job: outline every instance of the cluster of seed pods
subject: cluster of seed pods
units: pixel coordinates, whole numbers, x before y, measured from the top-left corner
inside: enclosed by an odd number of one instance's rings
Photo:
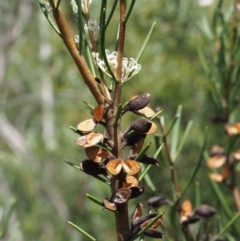
[[[102,132],[104,133],[94,132],[95,127],[99,124],[105,127],[104,113],[105,109],[105,105],[97,105],[92,111],[93,117],[78,124],[77,129],[77,133],[80,135],[76,141],[78,145],[84,148],[88,159],[81,161],[80,166],[81,170],[87,174],[93,176],[102,176],[111,183],[113,178],[118,175],[122,178],[123,181],[121,187],[112,193],[111,197],[103,199],[103,203],[104,207],[109,210],[114,212],[118,212],[120,206],[126,203],[131,199],[138,197],[145,191],[139,184],[138,176],[141,169],[141,163],[147,165],[154,165],[159,166],[159,161],[153,157],[145,154],[138,156],[141,150],[146,136],[155,132],[157,128],[156,124],[150,120],[155,114],[153,110],[147,106],[150,99],[150,94],[146,93],[136,97],[124,105],[121,111],[121,118],[126,112],[130,111],[141,117],[130,124],[128,128],[121,134],[122,138],[122,148],[128,148],[129,150],[127,157],[123,159],[116,158],[111,151],[112,146],[106,129]],[[154,213],[142,215],[142,204],[138,203],[132,215],[131,227],[126,239],[130,239],[150,222],[158,213]],[[152,237],[159,238],[163,238],[164,234],[155,229],[163,222],[159,219],[154,225],[143,234]]]

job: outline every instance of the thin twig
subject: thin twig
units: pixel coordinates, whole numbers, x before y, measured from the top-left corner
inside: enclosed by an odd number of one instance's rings
[[[78,68],[80,73],[92,94],[97,102],[97,103],[101,104],[104,103],[104,97],[101,92],[94,77],[91,72],[83,56],[79,55],[79,53],[71,33],[66,20],[63,12],[60,6],[57,10],[53,11],[53,15],[55,20],[57,24],[63,40],[65,45],[70,53],[75,62],[75,63]]]

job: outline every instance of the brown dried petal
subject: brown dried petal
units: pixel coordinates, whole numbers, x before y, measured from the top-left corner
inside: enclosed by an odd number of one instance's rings
[[[148,229],[148,230],[144,232],[145,235],[149,237],[156,238],[163,238],[167,236],[163,233],[155,229],[151,228]]]
[[[216,213],[216,209],[208,205],[200,205],[200,206],[194,209],[194,215],[198,215],[199,216],[208,218],[212,216]]]
[[[77,130],[78,130],[82,132],[90,132],[96,127],[96,123],[94,119],[88,119],[82,122],[77,125]]]
[[[103,149],[98,147],[92,146],[93,147],[89,147],[85,149],[86,154],[89,158],[95,162],[99,163],[101,162],[107,157],[111,155],[112,154],[107,151]]]
[[[89,133],[89,134],[81,136],[76,140],[76,142],[79,146],[86,147],[94,146],[95,145],[102,141],[103,137],[104,136],[100,133]]]
[[[119,205],[122,204],[126,203],[130,199],[132,191],[128,188],[123,188],[119,189],[115,192],[113,194],[109,200],[109,201]]]
[[[207,162],[207,166],[210,168],[218,168],[223,166],[226,162],[226,156],[220,155],[222,156],[216,155],[211,157],[210,157]]]

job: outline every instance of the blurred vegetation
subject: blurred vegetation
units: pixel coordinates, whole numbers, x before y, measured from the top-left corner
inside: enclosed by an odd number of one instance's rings
[[[42,14],[37,1],[24,0],[14,1],[0,1],[0,49],[0,167],[0,205],[3,210],[9,210],[12,198],[16,200],[7,231],[1,240],[15,240],[19,241],[42,240],[87,240],[68,225],[67,219],[79,225],[85,230],[101,240],[115,235],[113,215],[90,202],[84,197],[84,193],[94,193],[94,196],[103,198],[109,196],[108,187],[87,177],[63,161],[78,163],[85,158],[85,154],[73,141],[77,138],[67,125],[75,126],[89,115],[84,106],[83,100],[95,105],[88,90],[60,39],[51,28]],[[156,27],[140,63],[142,67],[141,72],[127,83],[128,87],[124,89],[123,100],[127,101],[133,95],[147,92],[151,93],[151,109],[162,108],[166,126],[169,127],[179,105],[183,106],[179,134],[180,140],[188,122],[193,120],[193,126],[182,151],[176,162],[179,186],[183,188],[186,184],[199,155],[206,127],[208,139],[205,157],[213,144],[228,146],[224,128],[225,122],[217,124],[212,122],[212,118],[220,113],[212,101],[210,79],[217,71],[212,52],[212,45],[219,32],[219,26],[212,39],[207,39],[202,28],[206,29],[206,21],[212,24],[217,2],[206,8],[200,7],[197,1],[187,0],[138,0],[128,23],[126,49],[127,57],[136,57],[139,50],[152,23],[156,21]],[[218,208],[219,201],[209,183],[207,166],[203,160],[196,178],[200,190],[202,202]],[[162,164],[160,169],[153,168],[149,171],[157,189],[154,195],[172,196],[171,180],[167,169]],[[236,211],[235,204],[227,187],[220,185],[232,214]],[[237,98],[233,116],[228,117],[232,123],[239,121],[239,98]],[[112,30],[107,38],[108,46],[115,46],[116,29],[111,25]],[[154,194],[145,183],[145,193],[139,198],[143,204]],[[196,192],[196,186],[192,184],[185,195],[194,203]],[[123,129],[135,117],[128,112],[123,122]],[[199,57],[200,52],[210,63],[206,61],[209,72],[205,71]],[[98,12],[99,5],[93,1],[92,10]],[[227,15],[229,10],[224,4],[221,11]],[[236,88],[239,88],[239,71],[236,75]],[[240,234],[234,231],[235,238],[225,240],[238,240]],[[62,1],[66,9],[71,9],[68,2]],[[69,10],[68,21],[75,23]],[[240,185],[239,174],[240,168],[238,168],[236,182]],[[73,34],[78,33],[73,24]],[[136,203],[131,201],[131,211]],[[239,53],[239,47],[234,50]],[[219,214],[215,219],[221,218]],[[239,26],[237,30],[239,36]],[[151,150],[155,150],[154,145]]]

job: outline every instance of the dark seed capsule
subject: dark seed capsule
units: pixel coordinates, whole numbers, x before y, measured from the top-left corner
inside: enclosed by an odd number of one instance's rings
[[[200,206],[194,209],[194,215],[197,215],[201,217],[205,217],[208,218],[214,215],[216,212],[215,208],[212,207],[207,205],[200,205]]]
[[[145,156],[144,154],[140,160],[138,160],[138,161],[145,164],[157,165],[159,168],[159,161],[155,158],[145,154]]]
[[[88,160],[85,160],[80,163],[80,167],[82,171],[89,175],[96,176],[101,174],[106,176],[107,174],[107,173],[105,169],[101,169],[99,168],[99,164],[92,161],[93,160],[86,159]]]
[[[180,223],[184,226],[190,225],[188,224],[193,224],[199,221],[201,219],[198,217],[189,217]]]
[[[152,125],[152,122],[150,120],[146,119],[140,119],[138,120],[137,120],[130,125],[131,130],[133,130],[141,134],[143,134],[147,133],[150,129]]]
[[[158,208],[165,204],[173,205],[171,204],[173,204],[172,201],[171,201],[165,197],[161,196],[155,196],[150,198],[149,198],[147,203],[148,203],[149,206],[154,208]]]
[[[126,106],[122,112],[122,114],[123,114],[128,111],[133,111],[133,112],[141,109],[148,105],[151,95],[148,93],[146,93],[141,95],[129,102],[127,106]]]
[[[144,232],[145,235],[149,237],[156,238],[164,238],[166,235],[163,233],[155,229],[151,228],[148,229],[148,230]]]
[[[151,219],[157,216],[159,214],[156,212],[152,212],[154,213],[150,213],[140,217],[132,223],[134,226],[138,226]]]
[[[130,199],[136,198],[141,195],[143,194],[144,190],[144,188],[139,186],[135,186],[137,187],[130,187],[129,189],[132,191]]]
[[[119,189],[114,193],[113,194],[109,200],[109,202],[111,202],[117,204],[122,204],[126,203],[130,199],[132,191],[128,188],[122,188],[120,189]]]

